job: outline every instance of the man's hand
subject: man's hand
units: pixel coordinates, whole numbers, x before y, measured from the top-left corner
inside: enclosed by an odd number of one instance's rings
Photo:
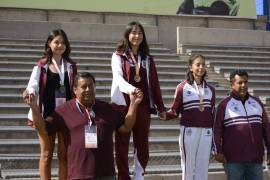
[[[136,121],[137,107],[138,109],[139,102],[140,104],[143,98],[143,93],[140,89],[136,88],[132,93],[131,92],[129,96],[130,98],[130,103],[128,111],[126,115],[124,124],[119,128],[118,127],[118,131],[123,133],[127,133],[131,131]]]
[[[219,153],[215,155],[215,160],[221,163],[226,163],[227,162],[225,156],[223,154]]]
[[[166,119],[166,111],[159,113],[159,117],[161,121],[162,120],[165,121]]]
[[[143,93],[140,89],[136,88],[130,95],[130,102],[139,105],[137,104],[141,103],[142,100],[144,95],[143,94]]]
[[[34,94],[30,94],[27,90],[25,90],[22,95],[23,97],[23,101],[27,104],[32,108],[36,106],[37,106],[37,98]]]

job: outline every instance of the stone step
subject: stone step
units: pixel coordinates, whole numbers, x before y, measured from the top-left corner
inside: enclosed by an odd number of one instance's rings
[[[245,56],[239,56],[223,55],[213,55],[205,54],[203,55],[207,58],[205,59],[211,61],[211,60],[220,61],[230,61],[234,62],[235,61],[252,62],[268,62],[270,61],[268,57],[254,56],[255,57]]]
[[[112,52],[116,51],[116,44],[115,46],[101,45],[103,44],[93,46],[89,45],[75,45],[71,44],[71,47],[72,51],[95,51],[108,52]],[[12,49],[17,50],[15,49],[30,50],[37,50],[41,52],[45,51],[44,50],[44,45],[40,44],[18,44],[8,43],[6,44],[0,43],[0,49]],[[162,47],[150,47],[150,53],[170,53],[170,50],[166,48]]]
[[[250,94],[257,96],[270,96],[270,88],[249,88],[249,90],[248,90]]]
[[[5,103],[23,103],[22,95],[20,94],[14,94],[8,93],[10,94],[0,94],[0,103],[4,104]],[[110,94],[96,94],[96,98],[107,102],[110,102],[111,99]],[[167,104],[172,102],[174,98],[174,94],[172,93],[168,95],[162,95],[163,101],[166,105]],[[219,102],[222,98],[226,96],[226,94],[223,94],[219,96],[217,94],[216,98],[216,102]]]
[[[28,126],[10,126],[4,125],[6,126],[0,126],[0,139],[36,139],[38,138],[37,133],[34,128],[32,128]],[[23,120],[26,122],[26,119]]]
[[[78,51],[72,50],[70,55],[72,56],[81,57],[96,57],[111,58],[112,56],[113,51],[102,51],[104,52],[98,51]],[[33,49],[14,49],[0,48],[1,55],[23,55],[37,55],[41,56],[43,53],[43,51],[41,51]],[[176,59],[177,57],[177,55],[176,54],[157,52],[159,53],[152,53],[153,56],[157,58],[167,59]]]
[[[22,94],[22,92],[26,89],[26,85],[0,85],[0,94],[5,94],[3,93],[12,94]],[[174,95],[176,87],[174,86],[161,86],[162,95]],[[111,86],[96,86],[96,90],[97,94],[102,94],[109,95],[111,90]],[[229,90],[222,87],[217,87],[216,90],[216,95],[222,95],[227,94]]]
[[[270,73],[270,69],[266,67],[262,68],[254,67],[241,67],[241,69],[243,69],[247,71],[249,73],[255,73],[268,74]],[[218,73],[222,74],[230,72],[236,69],[237,68],[232,67],[234,66],[227,67],[223,67],[215,66],[214,69],[216,73]]]
[[[39,153],[39,144],[38,139],[1,139],[0,144],[0,154],[9,154],[28,153]],[[149,137],[149,148],[150,150],[173,151],[178,150],[179,147],[178,142],[178,136],[170,136],[172,137],[166,136],[168,137]],[[130,146],[129,148],[132,153],[133,150],[133,141],[131,137]]]
[[[40,56],[32,56],[8,55],[8,56],[0,54],[0,66],[5,66],[5,64],[9,65],[14,65],[14,67],[21,67],[20,65],[24,65],[22,67],[26,67],[31,68],[38,62],[36,61],[42,57]],[[91,57],[80,57],[72,56],[71,59],[79,64],[77,65],[82,64],[91,63],[102,64],[106,64],[110,65],[111,63],[111,58]],[[160,65],[185,65],[187,64],[185,60],[182,60],[177,57],[174,59],[161,59],[155,58],[154,60],[157,66]]]
[[[28,105],[21,103],[0,103],[0,114],[27,114],[29,109]]]
[[[247,62],[237,61],[239,62],[235,61],[234,62],[230,61],[214,61],[210,60],[212,61],[206,61],[207,67],[213,66],[212,67],[218,66],[221,67],[232,67],[232,66],[236,68],[246,67],[250,67],[263,68],[268,67],[269,69],[270,65],[270,61],[268,62]]]
[[[21,114],[16,113],[12,114],[13,113],[7,114],[1,113],[0,116],[0,126],[27,126],[27,113]],[[155,125],[160,126],[160,125],[165,126],[170,126],[172,125],[178,127],[179,123],[179,121],[178,119],[174,119],[169,121],[161,121],[157,115],[151,115],[151,125]],[[169,103],[168,105],[167,103],[166,107],[170,107]],[[26,108],[27,110],[27,107]]]
[[[1,113],[0,116],[0,126],[26,126],[27,124],[27,115],[26,113],[22,114],[14,114],[16,113],[12,114],[13,113],[7,114]]]
[[[30,78],[31,72],[32,74],[32,69],[19,69],[9,68],[11,69],[5,68],[1,68],[0,66],[0,78],[2,75],[2,78],[7,77],[11,78],[14,77],[26,77]],[[179,81],[185,79],[186,77],[186,73],[184,72],[175,72],[169,71],[163,70],[165,71],[161,71],[157,72],[159,79],[165,78],[166,79],[178,79]],[[112,73],[111,70],[91,70],[90,72],[97,78],[110,78],[112,77]],[[87,71],[87,70],[78,69],[78,71],[79,73]]]
[[[24,46],[27,45],[39,45],[44,47],[45,41],[44,39],[16,39],[0,38],[0,44],[3,45],[7,44],[20,45]],[[74,46],[107,46],[116,47],[117,43],[118,42],[102,41],[82,41],[70,40],[70,43],[71,47]],[[162,43],[158,42],[153,42],[155,43],[149,43],[150,48],[163,48],[163,47]]]
[[[22,85],[26,85],[28,82],[30,77],[31,71],[32,70],[22,70],[10,69],[8,70],[4,69],[0,69],[0,80],[4,80],[0,82],[0,85],[18,84]],[[112,79],[112,74],[109,72],[105,70],[106,71],[98,71],[92,70],[91,72],[96,78],[96,86],[104,86],[111,87]],[[164,87],[170,86],[175,87],[180,83],[181,79],[175,78],[169,78],[168,76],[168,79],[159,79],[160,85],[161,86],[166,86]],[[208,83],[212,85],[217,87],[218,85],[219,84],[215,81],[208,80]],[[22,73],[20,77],[17,77],[19,78],[13,76],[13,74],[17,74],[15,75],[18,76],[19,73]],[[28,73],[28,74],[30,76],[24,75]],[[1,75],[3,73],[6,75]],[[106,77],[101,77],[104,76],[105,76],[106,73]],[[83,71],[79,71],[77,72],[81,72]],[[9,73],[10,77],[8,75]]]
[[[20,153],[15,155],[7,154],[0,154],[0,163],[2,167],[2,169],[37,169],[40,155],[35,153],[27,154]],[[180,165],[180,153],[178,152],[150,152],[150,157],[148,162],[148,166],[163,164],[164,165],[170,165],[172,164],[181,166]],[[52,167],[52,168],[56,168],[57,166],[57,155],[55,154],[53,158]],[[130,152],[129,157],[129,165],[132,166],[134,161],[134,157],[132,152],[132,155]]]
[[[28,108],[26,106],[26,113],[22,114],[13,113],[15,114],[9,113],[11,114],[5,114],[1,113],[0,116],[0,126],[27,126],[27,113]],[[179,118],[174,119],[167,121],[161,121],[156,115],[152,115],[151,118],[151,128],[152,126],[152,125],[163,126],[167,127],[167,125],[170,126],[175,126],[176,129],[179,125]],[[265,106],[265,110],[266,110],[269,116],[269,120],[270,118],[270,106]],[[164,105],[168,108],[172,105],[170,104],[166,104]],[[218,105],[217,103],[216,105]]]
[[[166,165],[159,164],[159,165],[146,166],[145,178],[145,180],[173,180],[181,178],[181,174],[182,170],[180,165]],[[6,169],[2,170],[2,174],[3,178],[7,179],[18,180],[39,180],[39,173],[38,169],[16,169],[12,168],[14,169]],[[225,180],[224,171],[223,167],[221,163],[210,163],[209,166],[209,180]],[[56,180],[57,173],[57,169],[56,168],[52,168],[52,172],[53,180]],[[131,174],[133,171],[133,167],[130,167]],[[264,174],[267,174],[266,169],[264,169]]]
[[[260,74],[262,73],[248,73],[249,77],[249,80],[269,80],[270,78],[270,73],[266,74],[268,73]],[[224,73],[224,77],[228,80],[229,80],[230,73]]]
[[[16,102],[15,103],[0,103],[0,115],[1,113],[4,114],[12,113],[21,114],[26,114],[28,111],[28,106],[22,103],[16,103],[17,102],[20,101],[21,97],[21,96],[19,93],[18,95],[14,95],[10,97],[8,97],[5,95],[3,95],[1,99],[6,100],[8,99],[14,102]],[[164,103],[167,104],[167,107],[170,107],[170,103],[172,102],[173,98],[173,94],[171,95],[167,95],[169,96],[163,95]],[[109,95],[97,95],[97,97],[99,97],[108,101],[110,101],[110,99]],[[224,95],[217,96],[216,99],[217,104],[226,94],[222,94]]]
[[[270,50],[270,48],[269,47],[255,46],[228,46],[222,45],[224,46],[216,45],[203,45],[195,44],[197,45],[191,44],[182,44],[181,46],[186,49],[188,50],[191,49],[191,50],[194,49],[213,50],[219,50],[224,51],[222,50],[233,51],[253,51],[258,52],[256,51],[265,52],[269,52]]]
[[[93,73],[94,74],[101,74],[103,77],[106,73],[106,75],[110,75],[112,78],[111,66],[107,64],[78,64],[78,72],[87,71],[89,71]],[[22,69],[13,68],[12,66],[9,68],[0,68],[0,76],[28,76],[30,77],[32,70],[32,68],[20,68]],[[158,74],[160,72],[185,72],[187,71],[187,67],[182,65],[159,65],[157,67],[156,66]]]
[[[4,126],[0,126],[0,139],[38,139],[36,130],[28,126],[10,126],[6,125]],[[149,133],[150,131],[149,137],[155,137],[174,136],[178,136],[179,134],[179,126],[171,125],[167,125],[164,123],[160,122],[160,125],[157,125],[151,124]],[[26,123],[26,118],[24,120]]]
[[[270,55],[269,51],[264,51],[250,50],[252,51],[246,50],[233,50],[219,49],[221,50],[213,49],[187,49],[187,51],[185,52],[192,54],[204,54],[221,55],[228,55],[245,56],[265,56],[265,57]]]

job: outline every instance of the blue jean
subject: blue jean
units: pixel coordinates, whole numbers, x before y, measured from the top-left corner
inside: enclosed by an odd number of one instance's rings
[[[263,168],[262,164],[254,163],[225,163],[224,166],[225,171],[228,180],[263,180]]]

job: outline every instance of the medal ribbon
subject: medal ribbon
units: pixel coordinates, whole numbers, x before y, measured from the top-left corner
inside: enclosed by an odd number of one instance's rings
[[[59,68],[55,60],[55,59],[52,58],[52,61],[59,75],[60,79],[60,85],[64,85],[64,63],[62,58],[61,60],[61,71]]]
[[[195,80],[194,82],[195,88],[198,93],[200,105],[203,105],[204,96],[205,92],[205,84],[203,81],[202,88],[199,89],[198,85],[197,84]]]
[[[138,57],[138,63],[136,60],[132,52],[130,54],[133,62],[135,66],[135,70],[136,76],[139,76],[140,67],[141,63],[141,58],[139,54]]]

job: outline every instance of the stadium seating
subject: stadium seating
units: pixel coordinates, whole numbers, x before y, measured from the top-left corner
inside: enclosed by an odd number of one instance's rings
[[[31,35],[29,29],[42,25],[42,28],[47,27],[46,31],[50,28],[58,27],[57,22],[23,22],[10,21],[5,23],[7,31],[12,29],[16,25],[20,25],[20,30],[24,36],[10,33],[10,37],[0,37],[0,132],[0,160],[2,176],[6,178],[38,178],[39,147],[36,132],[31,128],[26,126],[26,117],[28,110],[28,106],[22,103],[21,93],[25,88],[29,79],[30,74],[33,67],[42,54],[44,43],[44,39],[37,38],[40,34],[34,34],[34,39]],[[229,91],[228,74],[230,70],[237,68],[242,68],[247,69],[250,74],[250,92],[260,97],[265,104],[269,116],[270,114],[270,81],[270,71],[269,48],[265,47],[241,46],[204,45],[194,44],[181,44],[184,50],[181,54],[177,54],[173,51],[169,49],[157,38],[158,30],[156,26],[146,26],[147,32],[151,34],[150,41],[151,53],[155,58],[164,102],[169,109],[173,98],[176,85],[184,79],[187,68],[187,59],[189,54],[197,53],[201,53],[206,56],[208,71],[207,81],[217,88],[217,104]],[[169,175],[173,175],[172,179],[179,178],[181,172],[178,142],[179,129],[178,120],[162,122],[158,120],[157,116],[153,115],[150,130],[150,158],[146,173],[147,176],[151,176],[155,180],[160,178],[161,173],[163,178]],[[97,82],[97,97],[106,101],[110,101],[110,89],[112,77],[110,65],[111,54],[115,50],[116,42],[113,38],[105,40],[100,36],[93,40],[84,40],[82,35],[75,35],[71,37],[72,59],[78,62],[78,67],[79,71],[87,71],[91,72],[96,76]],[[215,179],[217,174],[220,180],[225,179],[221,164],[211,160],[209,171],[209,179]],[[123,29],[124,25],[110,25],[92,24],[88,27],[100,28],[106,32],[116,30],[115,34],[120,34],[119,29]],[[132,173],[132,142],[131,140],[130,151],[130,165]],[[56,157],[54,157],[53,166],[53,175],[56,176]],[[80,26],[82,32],[87,32],[88,25],[84,24]],[[65,25],[69,31],[73,24]],[[75,32],[75,27],[71,32]],[[28,29],[30,33],[25,33]],[[88,32],[86,36],[92,33]]]

